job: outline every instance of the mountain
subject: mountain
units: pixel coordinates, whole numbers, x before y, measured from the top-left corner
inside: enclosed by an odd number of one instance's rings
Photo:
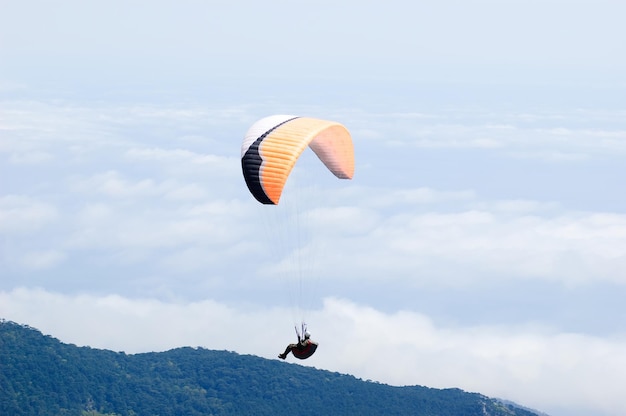
[[[361,380],[351,376],[258,357],[230,352],[185,347],[158,353],[127,354],[66,344],[31,327],[7,321],[0,321],[0,415],[71,415],[85,416],[108,415],[130,416],[253,415],[292,415],[303,412],[326,415],[507,416],[537,416],[537,413],[475,393],[468,393],[458,389],[436,389],[419,386],[397,387]]]

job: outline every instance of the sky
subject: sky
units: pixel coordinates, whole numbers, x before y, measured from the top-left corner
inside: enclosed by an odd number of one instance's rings
[[[158,1],[58,2],[1,0],[0,12],[0,318],[27,324],[68,343],[135,353],[195,346],[274,358],[294,338],[293,324],[304,312],[313,338],[321,344],[315,355],[300,364],[388,384],[461,389],[515,401],[553,416],[622,415],[626,410],[622,389],[626,382],[626,221],[626,110],[625,3],[617,1],[530,0],[406,2],[340,1]],[[273,114],[294,114],[338,121],[350,129],[355,147],[356,171],[353,181],[334,180],[314,158],[303,157],[301,168],[317,198],[305,192],[295,211],[269,211],[250,196],[241,175],[240,146],[246,131],[257,119]],[[303,301],[292,283],[306,283]]]

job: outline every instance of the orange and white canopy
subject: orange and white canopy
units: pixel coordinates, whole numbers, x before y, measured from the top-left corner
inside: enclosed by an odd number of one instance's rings
[[[278,204],[287,179],[298,159],[308,145],[327,168],[339,179],[352,179],[354,172],[354,149],[350,134],[344,126],[336,122],[312,118],[286,115],[274,115],[262,119],[253,124],[246,133],[242,146],[241,153],[243,174],[249,190],[258,201],[264,204]]]

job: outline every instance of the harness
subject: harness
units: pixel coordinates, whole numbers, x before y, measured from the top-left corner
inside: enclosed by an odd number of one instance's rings
[[[306,345],[297,344],[299,345],[291,351],[294,356],[299,359],[304,359],[308,358],[313,355],[316,350],[319,344],[309,341],[310,342]]]

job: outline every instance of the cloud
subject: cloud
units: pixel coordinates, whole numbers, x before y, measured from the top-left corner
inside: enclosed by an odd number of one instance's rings
[[[303,364],[395,385],[423,385],[440,388],[455,387],[508,399],[549,412],[558,409],[564,414],[576,414],[576,409],[593,408],[605,415],[621,415],[625,410],[622,387],[626,381],[626,344],[623,336],[600,338],[577,333],[568,333],[530,323],[513,326],[483,326],[449,327],[435,324],[431,318],[418,312],[402,311],[387,313],[342,299],[328,298],[321,309],[310,311],[310,330],[321,346],[315,356]],[[160,351],[181,346],[200,346],[212,349],[224,349],[273,359],[293,337],[287,310],[263,307],[253,304],[226,304],[208,299],[195,302],[165,302],[149,298],[135,299],[115,295],[97,296],[86,294],[67,295],[36,289],[20,288],[0,293],[0,313],[4,318],[33,326],[66,342],[128,352]]]
[[[604,338],[526,323],[532,319],[607,335],[620,317],[602,317],[613,303],[598,312],[591,301],[572,313],[559,310],[574,303],[568,289],[620,292],[626,282],[626,220],[618,203],[606,209],[607,196],[600,195],[594,209],[583,210],[563,197],[562,188],[574,182],[579,195],[593,158],[605,160],[621,155],[622,121],[612,112],[521,113],[438,110],[431,113],[379,114],[302,105],[302,114],[344,112],[354,129],[359,163],[354,182],[338,181],[330,175],[304,175],[324,188],[324,198],[308,192],[294,212],[259,205],[249,195],[240,174],[239,153],[242,131],[269,108],[137,105],[114,106],[13,103],[15,112],[9,125],[10,138],[0,150],[16,163],[5,165],[14,180],[0,197],[0,231],[7,235],[0,258],[6,272],[0,303],[2,315],[40,328],[69,342],[129,351],[159,350],[187,344],[275,357],[277,338],[288,342],[292,334],[276,324],[294,315],[274,289],[295,272],[317,283],[313,304],[326,296],[351,296],[376,307],[330,297],[309,316],[324,347],[310,364],[386,382],[464,388],[513,399],[546,410],[573,399],[580,407],[615,403],[617,395],[607,383],[592,392],[582,390],[584,377],[601,384],[601,376],[581,357],[590,356],[607,375],[623,367],[620,336]],[[561,178],[555,169],[533,178],[525,154],[533,158],[549,155],[582,156]],[[506,322],[512,316],[516,326],[461,326],[468,322]],[[454,291],[439,304],[428,295]],[[354,340],[366,345],[357,353],[346,351]],[[488,174],[483,174],[483,162],[497,159]],[[22,285],[41,286],[47,290],[13,289]],[[536,287],[553,291],[533,297]],[[287,241],[275,241],[274,236],[285,232]],[[490,304],[502,316],[490,317]],[[599,318],[605,325],[593,332]],[[583,324],[570,321],[584,315]],[[521,288],[521,295],[507,293]]]
[[[509,200],[486,202],[476,201],[474,206],[479,209],[493,210],[495,212],[499,212],[522,215],[526,214],[535,213],[539,215],[547,213],[555,213],[560,208],[559,204],[552,202],[546,202],[518,199],[516,200]]]
[[[191,200],[204,200],[207,196],[207,192],[205,188],[196,183],[182,183],[176,180],[170,179],[165,179],[158,182],[154,179],[150,178],[133,180],[125,178],[120,172],[114,171],[103,172],[87,178],[74,178],[71,182],[71,186],[74,191],[86,194],[94,194],[117,199],[133,199],[137,200],[142,199],[159,198],[182,201]]]
[[[217,264],[220,255],[252,250],[263,265],[263,239],[270,235],[260,219],[261,210],[250,201],[240,176],[238,158],[239,138],[220,145],[213,138],[214,149],[199,151],[205,144],[193,136],[209,123],[226,126],[234,119],[249,117],[246,109],[212,110],[190,106],[176,110],[159,106],[113,107],[80,107],[22,103],[16,106],[25,114],[12,123],[33,139],[25,125],[27,116],[33,116],[45,140],[31,140],[27,150],[35,154],[41,150],[59,155],[55,147],[73,136],[72,145],[85,149],[86,144],[77,138],[88,137],[100,151],[79,152],[84,161],[66,171],[67,176],[55,182],[43,182],[43,176],[31,180],[53,193],[55,184],[68,183],[70,192],[63,191],[53,206],[28,196],[4,196],[0,204],[0,228],[14,232],[34,231],[55,221],[58,232],[48,247],[22,246],[23,253],[65,252],[65,262],[87,254],[109,258],[112,262],[143,261],[158,252],[156,263],[199,273]],[[566,285],[602,280],[621,283],[625,282],[623,220],[621,214],[570,212],[560,205],[527,199],[485,200],[472,189],[455,190],[391,183],[384,186],[363,181],[352,184],[332,184],[323,203],[306,206],[305,223],[312,239],[333,236],[314,268],[328,274],[377,281],[383,276],[416,284],[457,285],[480,279],[508,278],[556,280]],[[430,117],[424,114],[398,114],[397,132],[425,129],[443,145],[475,140],[481,137],[499,137],[500,147],[479,147],[484,151],[558,148],[568,146],[582,151],[601,152],[606,143],[595,146],[589,138],[621,137],[618,130],[577,129],[572,115],[538,115],[569,127],[543,128],[530,115],[506,114],[499,123],[492,122],[498,115],[479,112],[454,116],[444,112]],[[134,134],[135,128],[148,133],[164,119],[174,126],[168,135],[148,136],[154,145],[148,146]],[[589,123],[604,117],[614,121],[614,113],[588,114]],[[364,114],[354,113],[358,125],[369,128]],[[410,144],[412,136],[397,134],[397,139]],[[176,120],[189,123],[186,129],[175,128]],[[174,147],[167,146],[164,139],[174,138]],[[117,138],[110,143],[103,139],[110,136]],[[373,117],[374,127],[383,122]],[[225,156],[227,147],[234,155]],[[552,138],[544,142],[543,134]]]
[[[59,250],[51,249],[50,250],[31,252],[27,252],[23,254],[19,261],[26,269],[33,270],[41,270],[55,267],[61,263],[66,259],[67,254]]]
[[[356,186],[341,190],[347,203],[348,198],[356,198],[360,201],[359,206],[364,205],[380,209],[387,208],[401,207],[405,209],[410,206],[432,204],[437,204],[453,202],[462,202],[474,200],[477,195],[473,190],[449,191],[434,189],[426,187],[398,189],[394,186],[389,186],[384,188],[366,187],[368,188]]]
[[[626,217],[620,214],[602,213],[570,213],[542,216],[502,210],[502,201],[492,210],[469,210],[446,213],[430,212],[404,213],[388,217],[378,214],[378,222],[362,227],[362,234],[343,240],[338,236],[337,247],[341,246],[342,260],[332,255],[327,260],[340,269],[343,276],[399,278],[415,282],[416,276],[423,276],[425,280],[439,284],[464,284],[470,281],[494,278],[529,278],[555,280],[567,285],[603,280],[624,284],[626,279]],[[352,274],[343,269],[342,264],[350,265]]]
[[[48,152],[24,152],[22,153],[13,153],[10,155],[9,162],[18,165],[37,165],[54,159],[52,154]]]
[[[323,254],[312,261],[316,270],[328,278],[357,279],[371,282],[400,281],[414,285],[426,284],[430,286],[466,285],[497,279],[546,280],[569,286],[599,282],[626,283],[626,217],[617,213],[566,211],[559,203],[517,199],[489,201],[470,191],[442,191],[426,188],[407,189],[347,187],[322,204],[316,204],[300,213],[300,223],[276,220],[271,221],[269,230],[257,229],[271,238],[274,234],[282,236],[289,230],[285,227],[296,227],[307,249],[317,253],[316,245],[323,246]],[[295,247],[298,234],[294,232],[294,237],[283,244],[283,257]]]
[[[244,227],[238,224],[240,219],[246,215],[240,202],[215,202],[211,203],[193,202],[189,205],[179,205],[177,200],[172,202],[172,206],[152,206],[120,204],[103,204],[87,205],[78,212],[76,226],[69,229],[71,246],[84,249],[100,247],[114,250],[133,247],[143,249],[174,247],[187,244],[217,246],[236,241],[241,237]]]
[[[53,205],[24,195],[0,195],[0,231],[7,233],[17,233],[17,234],[34,232],[51,223],[58,218],[57,208]]]
[[[351,373],[396,384],[423,384],[436,387],[459,386],[467,390],[485,392],[491,395],[510,398],[547,411],[556,404],[588,406],[599,401],[606,401],[603,405],[605,412],[618,414],[623,403],[618,403],[618,386],[625,376],[616,370],[626,365],[623,337],[602,339],[574,333],[561,333],[552,329],[530,324],[518,326],[493,326],[447,327],[435,325],[431,319],[419,313],[404,311],[386,314],[371,308],[336,299],[328,299],[322,312],[329,320],[323,329],[332,328],[332,333],[323,332],[322,339],[333,339],[331,359],[335,368],[348,368]],[[354,344],[364,347],[355,349]],[[344,362],[349,355],[350,363]]]
[[[200,153],[184,149],[144,148],[138,148],[134,147],[129,149],[125,152],[124,157],[129,161],[147,164],[151,164],[165,170],[171,175],[181,176],[182,175],[194,177],[200,180],[208,180],[210,177],[214,179],[225,177],[231,177],[240,173],[239,159],[232,156],[230,157],[212,154]],[[210,139],[204,138],[203,146],[207,149],[212,148]],[[237,154],[233,145],[233,154]]]
[[[2,129],[5,135],[0,151],[10,151],[18,153],[33,151],[47,151],[52,152],[60,146],[92,146],[104,139],[108,139],[108,146],[115,146],[116,141],[112,135],[111,126],[104,123],[98,107],[80,106],[61,101],[53,102],[24,100],[20,101],[16,100],[6,104],[6,110],[3,114],[3,122]]]
[[[370,114],[353,114],[355,124],[362,130],[365,143],[372,142],[395,148],[435,150],[452,149],[457,151],[478,149],[487,152],[495,152],[504,156],[537,159],[558,162],[573,162],[594,158],[608,157],[626,152],[626,133],[621,122],[622,115],[620,111],[607,111],[600,113],[593,111],[574,110],[569,112],[549,112],[533,114],[502,111],[477,110],[471,111],[458,110],[452,111],[440,110],[428,116],[415,117],[410,114],[388,113],[375,117]]]

